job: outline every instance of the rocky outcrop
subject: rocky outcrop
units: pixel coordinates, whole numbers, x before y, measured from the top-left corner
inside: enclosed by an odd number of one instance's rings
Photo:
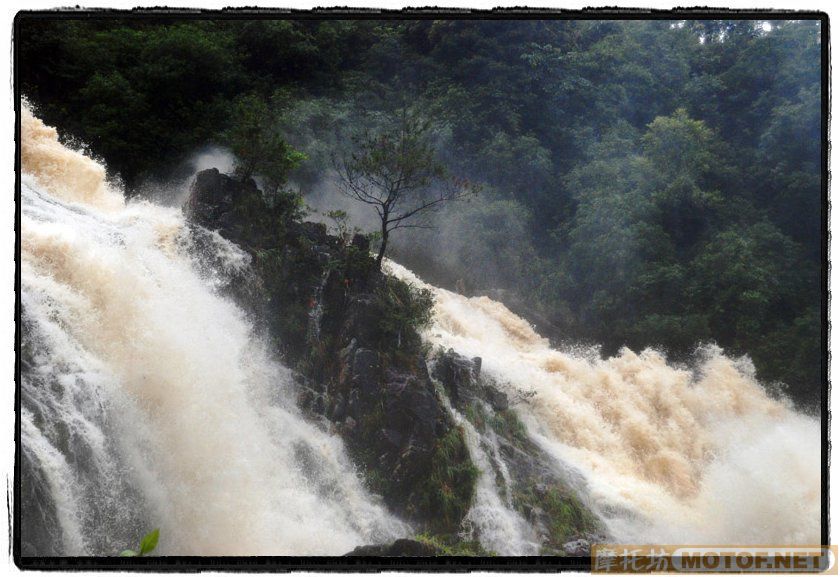
[[[591,543],[604,540],[603,527],[582,501],[576,488],[584,481],[571,470],[559,470],[550,463],[557,463],[535,445],[510,406],[508,395],[490,378],[481,374],[481,358],[465,358],[451,350],[438,352],[433,363],[433,375],[446,390],[453,404],[485,438],[495,442],[500,463],[493,461],[498,481],[503,484],[502,463],[511,481],[504,486],[514,506],[529,522],[541,540],[544,555],[588,556]]]
[[[379,494],[396,514],[437,532],[456,532],[474,492],[475,473],[463,437],[439,399],[426,368],[420,338],[405,313],[413,296],[408,286],[380,274],[370,256],[368,238],[357,234],[349,244],[330,234],[322,223],[299,222],[293,205],[266,206],[254,182],[241,182],[211,169],[197,174],[185,211],[191,221],[238,244],[254,259],[251,268],[259,278],[259,295],[240,296],[236,287],[230,288],[241,304],[265,318],[262,325],[288,365],[295,370],[301,408],[342,436],[353,459],[363,471],[370,489]]]
[[[390,544],[380,545],[366,545],[357,547],[351,552],[344,556],[363,556],[386,557],[423,557],[434,556],[438,553],[438,549],[430,544],[411,539],[399,539]]]
[[[479,356],[469,359],[460,355],[451,349],[436,356],[434,364],[434,375],[441,383],[455,406],[463,410],[471,404],[480,401],[487,402],[493,411],[506,411],[510,405],[507,394],[496,387],[490,380],[481,378],[481,368],[482,360]]]
[[[600,535],[600,525],[578,498],[572,473],[552,469],[546,456],[531,441],[512,409],[508,392],[482,373],[480,358],[468,359],[451,351],[435,351],[430,359],[417,331],[415,316],[432,306],[401,281],[383,275],[375,268],[367,238],[357,234],[349,244],[330,234],[322,223],[300,222],[294,204],[266,206],[253,182],[241,183],[214,170],[199,173],[185,209],[194,222],[236,243],[253,258],[249,269],[258,279],[246,293],[233,281],[229,290],[242,304],[264,320],[261,325],[297,378],[299,406],[313,418],[343,437],[346,446],[371,491],[380,495],[391,510],[427,533],[437,546],[414,540],[357,548],[352,555],[485,554],[480,546],[463,541],[458,534],[473,497],[478,474],[464,440],[463,430],[456,425],[437,388],[441,388],[457,411],[466,417],[487,442],[493,442],[506,472],[496,471],[500,488],[541,537],[545,554],[580,556]]]
[[[255,182],[251,179],[244,182],[234,179],[222,174],[214,168],[199,172],[196,176],[186,208],[187,215],[195,222],[211,229],[221,229],[226,231],[227,236],[242,223],[237,223],[236,208],[261,197]]]

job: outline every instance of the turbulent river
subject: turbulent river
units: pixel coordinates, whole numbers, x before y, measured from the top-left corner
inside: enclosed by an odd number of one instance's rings
[[[367,495],[339,440],[307,422],[296,409],[288,371],[271,359],[241,310],[217,294],[220,270],[209,270],[193,255],[181,211],[141,202],[127,204],[105,181],[103,167],[58,143],[55,132],[24,110],[22,137],[22,294],[24,337],[33,366],[23,372],[21,421],[25,495],[31,494],[32,514],[24,516],[24,534],[40,525],[52,533],[29,535],[38,553],[115,555],[152,527],[161,527],[160,554],[205,555],[287,555],[342,554],[363,543],[387,541],[405,533],[406,527]],[[218,237],[217,259],[230,268],[247,266],[247,255]]]
[[[795,412],[787,403],[771,398],[753,377],[753,367],[748,359],[731,360],[711,345],[700,351],[697,366],[680,368],[668,364],[663,356],[649,349],[638,355],[625,349],[616,357],[601,361],[596,350],[557,351],[524,320],[499,303],[486,297],[469,298],[425,284],[400,264],[387,263],[391,273],[412,284],[430,289],[435,297],[434,324],[425,337],[430,343],[483,359],[482,370],[513,395],[528,399],[516,407],[532,438],[547,453],[584,476],[584,491],[596,513],[604,520],[614,540],[622,543],[757,544],[820,543],[820,430],[818,420]]]
[[[161,555],[337,555],[364,543],[383,543],[412,532],[366,491],[339,438],[310,423],[296,408],[290,372],[274,359],[243,311],[219,294],[227,276],[250,265],[246,253],[209,231],[199,251],[179,209],[141,201],[128,201],[106,181],[103,166],[58,142],[56,132],[22,109],[21,264],[22,341],[21,438],[24,555],[114,555],[152,527],[161,527]],[[583,495],[617,542],[815,544],[820,538],[820,423],[769,397],[752,377],[748,360],[732,360],[710,347],[693,368],[676,368],[652,351],[600,360],[592,351],[556,351],[522,319],[486,297],[469,298],[429,286],[436,298],[434,323],[424,337],[433,344],[483,358],[483,370],[513,395],[528,393],[515,407],[533,440],[557,463],[576,472]],[[536,553],[530,528],[483,475],[469,518],[483,531],[479,537],[488,547],[516,554]],[[476,431],[446,402],[464,426],[474,463],[484,471],[492,439],[479,444]],[[417,285],[424,283],[396,263],[386,264],[391,273]]]

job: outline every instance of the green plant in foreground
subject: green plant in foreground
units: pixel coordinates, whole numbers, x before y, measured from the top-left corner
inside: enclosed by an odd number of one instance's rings
[[[425,532],[413,536],[418,541],[430,545],[435,548],[435,556],[466,556],[471,557],[478,556],[482,557],[493,556],[497,553],[484,549],[478,541],[470,540],[465,541],[456,535],[448,534],[436,534]]]
[[[159,529],[154,529],[154,530],[146,534],[141,540],[137,550],[130,549],[122,551],[119,556],[124,557],[144,556],[152,552],[157,546],[159,538]]]

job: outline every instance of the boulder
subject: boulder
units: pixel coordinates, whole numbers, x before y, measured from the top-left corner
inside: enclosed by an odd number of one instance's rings
[[[434,369],[434,376],[441,382],[450,398],[455,405],[460,407],[477,397],[476,383],[479,376],[481,363],[479,357],[478,362],[459,355],[451,349],[437,358]]]
[[[215,167],[197,173],[194,181],[191,187],[188,201],[183,209],[192,220],[208,228],[226,230],[231,231],[237,223],[232,214],[233,209],[240,203],[262,195],[253,180],[241,181],[221,173]]]
[[[422,557],[435,556],[437,552],[435,547],[427,543],[411,539],[398,539],[391,544],[371,545],[365,545],[357,547],[345,556],[389,557]]]
[[[435,443],[438,422],[444,415],[434,390],[430,382],[419,379],[413,375],[388,371],[385,389],[385,421],[389,428],[400,433],[404,441],[402,447],[410,442],[420,449],[430,449]]]
[[[489,404],[490,404],[494,411],[503,411],[509,409],[509,401],[507,395],[503,392],[491,386],[485,386],[485,396]]]

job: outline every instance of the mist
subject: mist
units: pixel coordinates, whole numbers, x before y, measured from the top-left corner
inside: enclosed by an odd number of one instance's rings
[[[171,207],[181,207],[188,199],[192,183],[197,173],[210,168],[217,168],[221,173],[228,174],[233,172],[236,160],[233,154],[224,147],[212,145],[200,148],[190,154],[172,170],[170,178],[149,178],[139,184],[133,191],[135,195],[161,205]]]

